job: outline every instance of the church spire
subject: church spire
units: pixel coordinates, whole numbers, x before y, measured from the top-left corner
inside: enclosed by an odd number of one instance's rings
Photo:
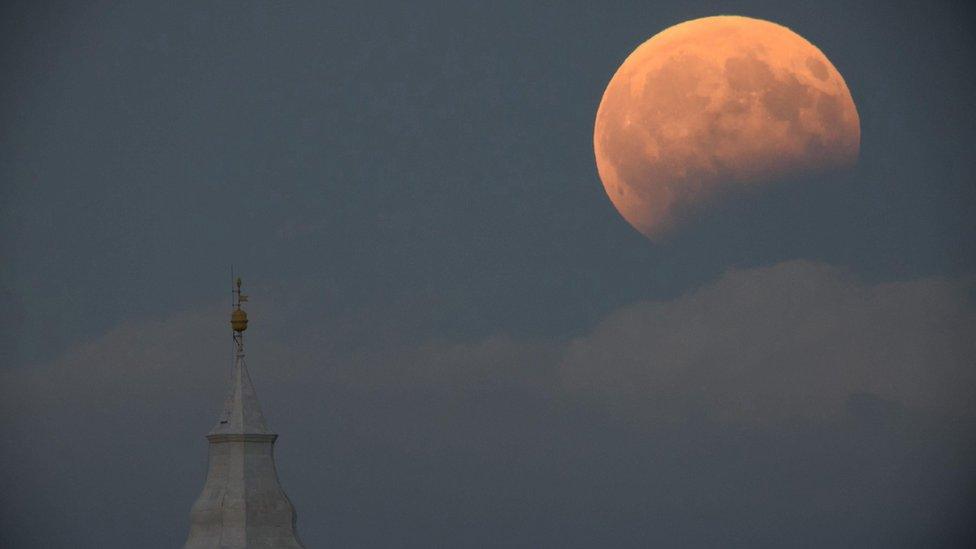
[[[246,367],[244,348],[244,332],[249,324],[246,311],[242,309],[242,303],[248,301],[248,296],[241,292],[241,279],[237,278],[235,283],[231,323],[235,350],[233,379],[230,392],[225,403],[224,409],[217,423],[209,434],[210,436],[222,434],[256,434],[269,435],[273,434],[267,426],[254,388]]]
[[[235,280],[234,299],[231,321],[235,351],[231,389],[218,422],[206,437],[209,442],[209,466],[204,489],[191,509],[191,529],[184,549],[302,549],[296,530],[296,512],[279,483],[274,460],[274,446],[277,436],[267,426],[245,363],[243,332],[247,329],[248,317],[241,305],[248,297],[241,293],[240,278]]]

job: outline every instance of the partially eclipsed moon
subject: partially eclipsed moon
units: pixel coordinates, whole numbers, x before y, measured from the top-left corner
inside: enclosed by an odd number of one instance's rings
[[[608,196],[625,219],[645,235],[655,240],[708,201],[727,192],[766,183],[791,174],[839,168],[855,163],[859,152],[860,132],[858,113],[843,77],[817,47],[787,28],[767,21],[737,16],[719,16],[693,20],[670,27],[642,44],[626,59],[608,84],[597,112],[594,134],[595,161]]]

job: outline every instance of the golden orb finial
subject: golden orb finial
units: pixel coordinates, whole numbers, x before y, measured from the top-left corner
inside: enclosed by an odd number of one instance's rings
[[[246,330],[248,322],[247,313],[241,309],[241,302],[248,300],[241,292],[241,286],[242,282],[240,277],[236,278],[235,306],[231,316],[231,324],[233,331],[240,333]]]
[[[237,308],[232,312],[231,319],[231,323],[232,329],[236,332],[242,332],[247,329],[248,320],[246,312],[241,309]]]

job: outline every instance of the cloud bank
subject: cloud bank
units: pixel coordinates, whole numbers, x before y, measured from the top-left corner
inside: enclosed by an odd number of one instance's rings
[[[283,484],[299,510],[299,529],[311,547],[328,542],[357,547],[455,545],[523,547],[566,547],[671,545],[777,546],[801,538],[816,546],[910,546],[922,540],[954,541],[973,532],[962,525],[972,505],[975,451],[972,433],[976,314],[970,281],[933,278],[873,285],[823,263],[791,262],[737,271],[673,300],[637,303],[614,312],[579,337],[528,339],[505,333],[468,342],[426,338],[438,302],[389,304],[386,311],[339,310],[314,319],[301,299],[254,299],[248,345],[251,372],[272,428],[282,434],[277,451]],[[1,372],[4,477],[0,530],[6,546],[169,547],[182,543],[189,506],[202,486],[206,446],[202,438],[216,416],[230,369],[225,307],[215,305],[156,320],[128,323],[44,366]],[[103,537],[79,540],[77,533],[94,531]]]
[[[837,417],[851,396],[866,393],[927,412],[971,415],[975,411],[970,392],[976,384],[976,323],[970,283],[935,278],[873,285],[862,282],[841,270],[822,264],[796,261],[763,268],[730,272],[714,283],[673,301],[638,303],[609,315],[590,333],[569,343],[561,369],[566,389],[581,396],[597,395],[610,402],[624,404],[635,413],[666,414],[702,412],[727,419],[771,421],[800,416],[808,418]]]

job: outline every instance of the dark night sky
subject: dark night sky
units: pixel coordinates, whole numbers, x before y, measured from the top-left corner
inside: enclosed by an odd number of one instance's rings
[[[0,544],[5,547],[174,548],[186,539],[188,509],[204,484],[206,443],[229,374],[229,271],[232,263],[252,296],[248,363],[277,442],[279,474],[299,514],[299,530],[307,547],[856,547],[973,546],[976,532],[965,520],[976,514],[976,285],[976,94],[974,16],[964,2],[619,2],[372,3],[354,7],[247,2],[3,3],[0,20],[0,307]],[[847,81],[862,119],[861,160],[849,172],[783,182],[761,195],[721,205],[662,244],[650,243],[623,221],[606,198],[592,159],[593,118],[607,80],[633,48],[660,30],[687,19],[730,12],[786,24],[823,50]]]

